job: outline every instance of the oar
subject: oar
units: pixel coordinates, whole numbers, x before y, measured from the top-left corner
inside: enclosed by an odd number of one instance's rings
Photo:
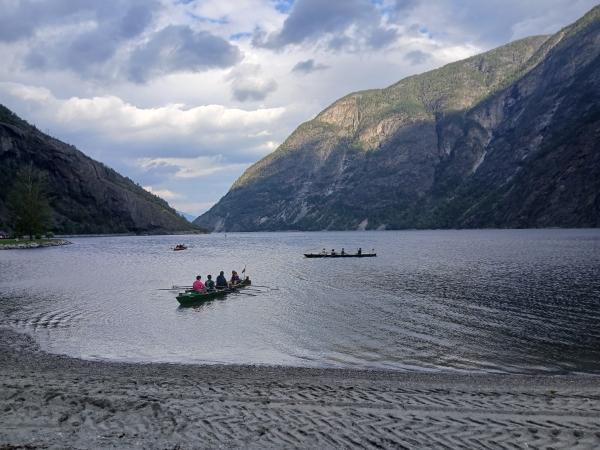
[[[190,286],[181,286],[173,285],[172,288],[164,288],[154,289],[157,290],[172,290],[187,289],[191,289],[194,287]]]

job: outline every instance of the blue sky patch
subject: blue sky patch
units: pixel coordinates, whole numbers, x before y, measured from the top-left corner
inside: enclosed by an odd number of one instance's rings
[[[294,0],[279,0],[274,8],[278,11],[284,14],[289,14],[294,3]]]
[[[193,19],[194,21],[202,23],[214,23],[223,25],[228,23],[228,21],[226,18],[214,19],[199,16],[189,12],[186,12],[186,16],[187,15]]]
[[[235,40],[239,40],[246,37],[251,37],[253,33],[249,32],[241,32],[239,33],[238,33],[231,35],[229,39],[235,41]]]

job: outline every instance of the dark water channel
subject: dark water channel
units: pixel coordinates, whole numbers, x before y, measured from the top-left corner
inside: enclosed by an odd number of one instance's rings
[[[195,363],[248,363],[328,367],[378,368],[404,370],[451,370],[532,373],[600,373],[600,230],[481,230],[477,231],[433,231],[216,234],[204,236],[169,236],[73,238],[74,245],[56,248],[0,252],[0,324],[34,335],[45,350],[90,359]],[[180,308],[171,291],[155,289],[190,284],[195,276],[242,269],[245,264],[256,288],[192,308]],[[328,248],[354,250],[358,247],[378,252],[378,258],[348,259],[305,259],[301,253]],[[187,251],[175,252],[171,250],[178,242],[190,245]]]

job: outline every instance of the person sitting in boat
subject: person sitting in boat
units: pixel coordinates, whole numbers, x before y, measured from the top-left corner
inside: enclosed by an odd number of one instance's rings
[[[201,281],[201,277],[199,274],[196,278],[196,281],[194,281],[193,286],[193,290],[199,292],[204,292],[206,287],[205,288],[205,284]]]
[[[345,250],[346,249],[342,248],[341,253],[341,255],[345,255],[346,253],[345,254]]]
[[[337,255],[336,254],[336,253],[334,249],[333,248],[331,252],[331,256]]]
[[[205,284],[207,291],[212,292],[216,291],[215,284],[214,280],[212,280],[212,275],[209,274],[207,277],[207,281]]]
[[[357,252],[357,255],[361,255],[362,253],[362,248],[359,248]]]
[[[325,255],[327,255],[327,252],[325,248],[323,248],[322,254]]]
[[[232,272],[232,276],[230,282],[231,285],[237,285],[241,283],[242,281],[237,272],[238,271],[233,270]]]
[[[228,287],[228,283],[224,275],[224,271],[221,271],[219,275],[216,280],[216,287],[219,291]]]

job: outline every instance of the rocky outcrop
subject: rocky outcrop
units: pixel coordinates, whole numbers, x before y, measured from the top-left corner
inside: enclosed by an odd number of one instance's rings
[[[110,168],[90,158],[74,147],[44,134],[0,105],[0,220],[8,224],[8,214],[3,204],[12,184],[13,177],[20,167],[27,164],[32,164],[48,173],[48,184],[52,217],[52,231],[61,234],[153,233],[165,233],[182,231],[201,230],[184,219],[165,201],[146,191],[131,180],[120,175]]]
[[[552,36],[531,37],[418,76],[409,77],[385,89],[349,94],[300,127],[274,152],[248,169],[222,200],[195,221],[219,231],[438,228],[489,227],[596,227],[600,225],[600,137],[600,7],[596,7],[580,20]]]

